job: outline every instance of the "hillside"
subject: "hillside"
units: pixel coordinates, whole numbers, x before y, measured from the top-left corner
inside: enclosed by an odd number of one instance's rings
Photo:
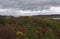
[[[49,15],[36,15],[33,17],[44,17],[55,18],[59,17],[60,19],[60,14],[53,14]]]
[[[12,17],[8,18],[4,17],[6,18],[0,18],[0,39],[60,39],[60,21],[58,20],[54,20],[47,17],[37,17],[37,18],[30,16],[26,16],[24,17],[23,15],[22,17],[14,18],[10,18]]]

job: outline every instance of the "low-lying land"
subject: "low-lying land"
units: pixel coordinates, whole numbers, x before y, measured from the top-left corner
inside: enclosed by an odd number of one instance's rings
[[[37,17],[25,16],[26,17],[22,16],[24,17],[12,18],[0,18],[0,39],[60,39],[60,20],[54,20],[50,18],[46,17]]]

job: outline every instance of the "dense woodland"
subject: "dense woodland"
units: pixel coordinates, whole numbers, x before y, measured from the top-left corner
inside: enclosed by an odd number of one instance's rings
[[[0,39],[60,39],[60,20],[54,20],[50,18],[46,17],[35,17],[37,18],[30,16],[24,16],[20,17],[13,18],[9,17],[3,17],[5,18],[1,17],[0,20]]]

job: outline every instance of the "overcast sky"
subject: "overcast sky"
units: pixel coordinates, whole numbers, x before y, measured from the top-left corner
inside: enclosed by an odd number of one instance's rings
[[[36,15],[41,14],[39,15],[52,14],[60,14],[60,0],[0,0],[0,15],[6,15],[19,16],[24,15],[22,16],[29,15]]]

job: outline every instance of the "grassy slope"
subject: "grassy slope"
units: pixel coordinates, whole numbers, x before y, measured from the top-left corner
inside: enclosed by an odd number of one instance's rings
[[[49,18],[42,17],[38,18],[40,17],[37,18],[33,17],[20,17],[16,18],[0,18],[0,38],[3,39],[60,39],[60,21],[56,20],[53,20]]]

